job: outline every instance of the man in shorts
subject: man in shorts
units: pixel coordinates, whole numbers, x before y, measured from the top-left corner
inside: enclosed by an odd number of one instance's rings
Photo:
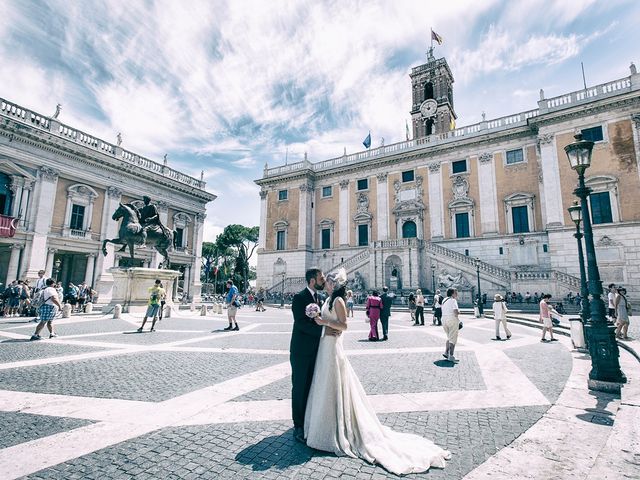
[[[42,303],[38,310],[39,318],[39,322],[33,335],[30,340],[33,341],[41,340],[40,333],[44,327],[46,325],[50,333],[50,338],[54,338],[57,336],[54,331],[52,322],[61,306],[56,289],[54,287],[55,281],[51,278],[46,280],[45,284],[46,286],[39,294],[42,298]]]
[[[166,294],[165,290],[162,288],[160,279],[156,279],[154,286],[149,288],[149,300],[147,310],[141,326],[137,331],[142,332],[149,316],[153,318],[150,332],[155,332],[155,325],[158,319],[162,300]]]
[[[236,319],[237,310],[239,305],[239,298],[238,300],[239,293],[238,289],[234,285],[232,280],[228,280],[226,283],[227,293],[225,299],[227,306],[227,312],[229,324],[224,330],[229,331],[238,331],[239,329]]]

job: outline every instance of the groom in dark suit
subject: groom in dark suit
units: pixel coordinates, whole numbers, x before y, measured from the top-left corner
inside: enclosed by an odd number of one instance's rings
[[[308,286],[294,296],[292,304],[292,310],[294,322],[290,346],[290,360],[292,371],[292,414],[294,426],[294,438],[304,444],[304,421],[307,401],[313,377],[316,359],[323,327],[307,316],[305,312],[307,306],[312,303],[321,304],[317,291],[324,289],[325,279],[324,275],[320,269],[313,268],[306,271],[305,278]],[[340,332],[327,327],[326,331],[327,335],[339,335]]]

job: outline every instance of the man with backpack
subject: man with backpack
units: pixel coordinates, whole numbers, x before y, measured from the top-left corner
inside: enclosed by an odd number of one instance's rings
[[[443,300],[440,289],[437,289],[434,296],[433,303],[433,325],[442,326],[442,304]]]
[[[137,331],[141,334],[149,316],[153,318],[150,332],[155,332],[155,325],[158,319],[162,299],[165,297],[166,293],[161,284],[161,280],[157,279],[156,278],[154,286],[149,288],[149,300],[147,310],[141,326]]]

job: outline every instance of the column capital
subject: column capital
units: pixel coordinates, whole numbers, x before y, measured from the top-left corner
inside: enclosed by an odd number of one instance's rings
[[[90,253],[85,255],[87,259],[91,258],[95,258],[96,257],[96,253]]]
[[[639,130],[640,130],[640,113],[635,113],[631,115],[631,118],[634,123],[636,129]]]
[[[435,173],[439,173],[441,166],[442,165],[438,162],[432,162],[427,165],[430,173],[435,174]]]
[[[119,189],[113,186],[109,186],[106,190],[107,196],[111,198],[117,198],[121,197],[122,193],[123,192]]]
[[[304,183],[300,185],[299,188],[301,192],[313,192],[314,188],[313,184],[311,183]]]
[[[195,221],[198,224],[202,224],[206,218],[206,214],[204,213],[197,213],[194,215]]]
[[[350,181],[345,179],[346,180],[342,180],[339,182],[340,188],[341,190],[345,190],[348,188]]]
[[[40,178],[53,182],[57,180],[59,173],[58,171],[51,168],[45,166],[41,166],[39,169],[39,174]]]
[[[388,173],[386,172],[382,172],[384,173],[379,173],[376,175],[378,183],[383,183],[387,182]]]
[[[490,163],[493,159],[493,154],[487,152],[483,152],[485,153],[480,154],[478,158],[479,158],[479,162],[482,164]]]
[[[259,193],[260,197],[262,200],[266,199],[268,192],[266,189],[261,189]]]
[[[8,247],[12,250],[20,250],[24,248],[24,245],[18,244],[12,244]]]
[[[541,145],[550,144],[554,139],[554,135],[550,133],[545,133],[547,134],[542,134],[537,137],[539,145]]]
[[[35,183],[35,181],[26,179],[24,179],[23,185],[23,189],[26,190],[30,191],[32,190]]]
[[[48,248],[48,252],[49,254],[53,254],[57,253],[58,250],[55,248]]]
[[[167,202],[161,200],[155,203],[158,210],[159,211],[168,212],[169,206]]]

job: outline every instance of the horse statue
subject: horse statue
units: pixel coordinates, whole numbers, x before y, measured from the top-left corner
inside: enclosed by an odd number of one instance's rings
[[[111,217],[115,221],[122,219],[119,227],[118,238],[104,240],[102,246],[102,252],[106,257],[107,253],[106,244],[111,243],[123,246],[119,251],[125,251],[128,245],[131,260],[134,260],[134,246],[148,245],[155,248],[164,258],[161,265],[166,269],[169,265],[169,256],[168,252],[172,250],[173,246],[173,232],[162,225],[144,226],[141,224],[138,211],[126,204],[120,203],[118,207]]]

